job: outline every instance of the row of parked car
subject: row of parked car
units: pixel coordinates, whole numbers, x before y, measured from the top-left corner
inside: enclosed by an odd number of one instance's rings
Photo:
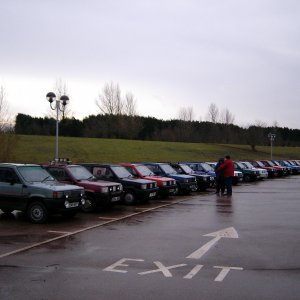
[[[40,165],[30,164],[0,163],[0,209],[5,213],[10,213],[15,210],[24,211],[32,223],[44,223],[50,214],[59,213],[67,217],[73,216],[80,210],[87,212],[92,212],[100,208],[112,207],[114,203],[121,202],[128,205],[153,199],[181,194],[187,194],[198,191],[204,191],[215,186],[215,179],[216,175],[214,169],[216,162],[180,162],[176,163],[160,162],[128,163],[115,164],[91,163],[73,164],[69,161],[60,159],[51,163]],[[258,161],[234,161],[235,169],[233,184],[283,176],[300,173],[300,160],[279,160],[275,161],[265,160]]]

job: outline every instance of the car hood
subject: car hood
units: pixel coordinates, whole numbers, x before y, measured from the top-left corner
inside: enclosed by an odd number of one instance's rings
[[[30,185],[35,188],[45,189],[49,189],[54,191],[79,190],[84,190],[80,187],[75,185],[71,185],[62,183],[55,181],[47,181],[43,182],[34,182]]]
[[[173,180],[174,180],[174,179],[166,177],[158,176],[145,176],[144,179],[154,181],[158,181],[167,182]]]
[[[153,180],[144,179],[136,178],[122,178],[122,181],[135,183],[146,184],[153,183]]]

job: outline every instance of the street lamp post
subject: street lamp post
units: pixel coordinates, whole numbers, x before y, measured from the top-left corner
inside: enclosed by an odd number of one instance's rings
[[[270,133],[269,132],[268,137],[270,140],[271,154],[271,161],[273,158],[273,143],[275,139],[276,135],[277,134]]]
[[[55,161],[58,161],[58,146],[59,126],[59,112],[64,112],[65,110],[66,105],[69,103],[69,97],[64,95],[59,98],[61,99],[56,99],[56,97],[55,93],[51,92],[49,92],[48,94],[47,92],[46,98],[49,102],[52,110],[56,110],[56,134],[55,153]]]

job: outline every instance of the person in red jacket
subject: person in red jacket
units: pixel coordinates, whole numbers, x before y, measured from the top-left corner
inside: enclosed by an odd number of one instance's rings
[[[227,191],[227,196],[231,196],[232,194],[232,178],[234,175],[234,164],[229,155],[227,155],[226,157],[225,155],[225,160],[223,164],[217,169],[217,172],[223,171],[224,172],[225,184]]]

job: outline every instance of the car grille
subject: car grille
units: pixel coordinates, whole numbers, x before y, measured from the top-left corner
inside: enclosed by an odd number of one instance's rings
[[[148,185],[147,183],[147,188],[150,189],[151,189],[155,188],[156,184],[154,183],[149,183]]]
[[[72,199],[73,198],[75,199],[81,197],[81,195],[82,191],[78,190],[77,191],[73,190],[75,191],[68,191],[64,192],[64,195],[67,196]]]
[[[120,191],[121,190],[121,186],[119,185],[114,185],[116,186],[111,186],[109,187],[109,191],[112,192]]]

